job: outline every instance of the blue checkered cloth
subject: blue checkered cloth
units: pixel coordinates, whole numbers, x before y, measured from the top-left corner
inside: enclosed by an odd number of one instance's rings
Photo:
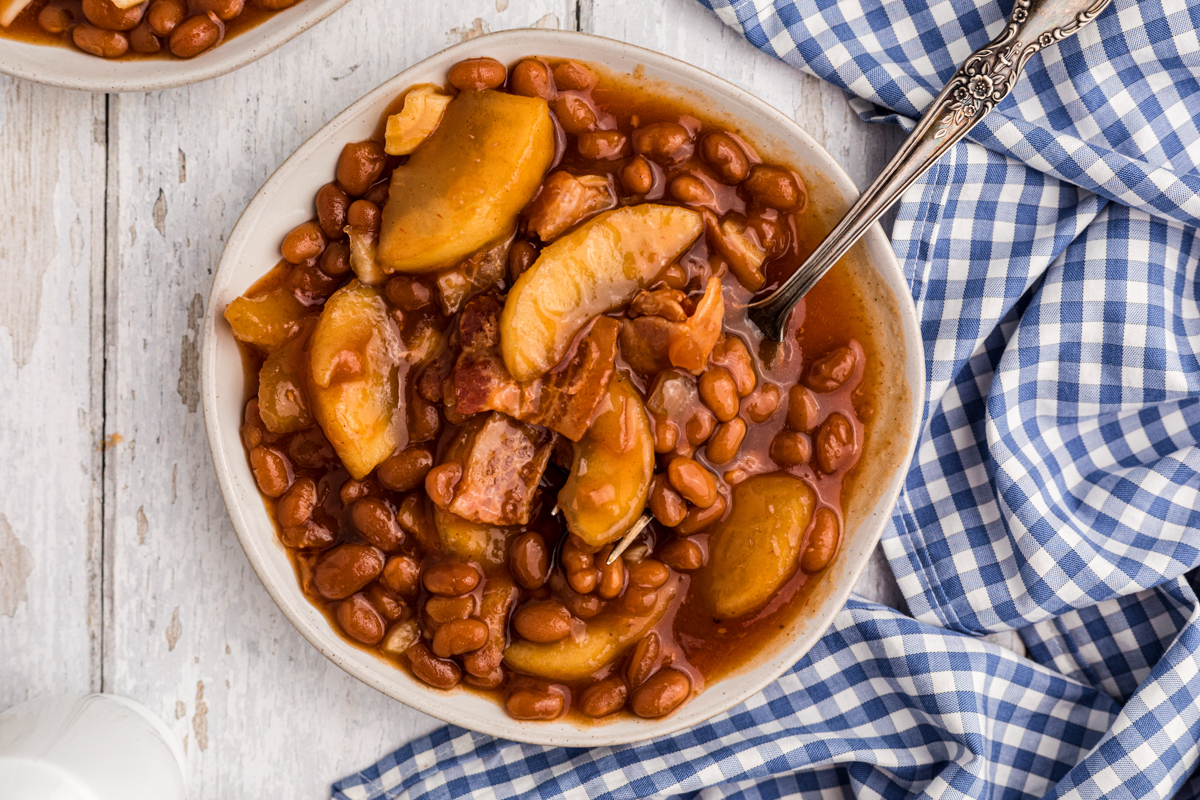
[[[552,749],[505,742],[452,727],[413,742],[333,788],[337,798],[681,797],[1076,798],[1200,797],[1200,621],[1193,571],[1200,563],[1200,273],[1200,129],[1200,0],[1116,0],[1090,28],[1032,58],[1013,94],[904,196],[892,236],[923,323],[928,383],[923,434],[883,546],[914,618],[854,598],[813,651],[769,689],[726,714],[680,734],[637,745],[595,750]],[[757,47],[845,89],[865,120],[911,126],[961,61],[1000,31],[1012,0],[700,0]],[[981,640],[983,633],[1019,629],[1029,659]]]

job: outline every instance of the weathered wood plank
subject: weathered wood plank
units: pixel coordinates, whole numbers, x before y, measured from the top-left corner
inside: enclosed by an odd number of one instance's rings
[[[89,691],[101,686],[101,586],[98,566],[101,549],[102,385],[103,242],[105,151],[105,98],[50,89],[0,76],[0,263],[5,288],[0,297],[0,450],[6,455],[0,469],[0,669],[0,710],[46,692]]]
[[[204,304],[225,237],[252,194],[285,157],[347,104],[405,67],[468,35],[507,27],[574,24],[574,0],[475,0],[453,4],[359,0],[288,46],[231,76],[175,91],[113,98],[110,137],[107,415],[109,429],[125,437],[112,453],[106,476],[106,579],[112,585],[112,611],[106,625],[105,689],[136,696],[164,717],[188,746],[190,785],[195,797],[322,797],[331,783],[437,723],[348,677],[307,643],[279,613],[248,565],[231,528],[211,472],[199,403],[197,368],[198,336]]]

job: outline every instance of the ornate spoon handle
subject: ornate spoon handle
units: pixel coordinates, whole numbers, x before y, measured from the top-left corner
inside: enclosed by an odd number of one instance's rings
[[[1006,26],[992,42],[970,55],[949,80],[887,166],[804,263],[771,295],[748,306],[749,318],[768,336],[781,342],[791,309],[896,201],[907,188],[938,161],[946,151],[1009,94],[1027,60],[1042,49],[1071,36],[1094,19],[1111,0],[1017,0]]]

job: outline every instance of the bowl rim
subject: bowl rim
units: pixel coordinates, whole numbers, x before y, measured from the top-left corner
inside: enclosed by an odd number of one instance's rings
[[[35,44],[5,37],[0,39],[0,73],[52,87],[95,93],[135,93],[174,88],[210,80],[240,69],[278,49],[345,6],[351,0],[302,0],[296,5],[280,10],[252,28],[190,60],[169,59],[105,60],[62,46]],[[20,56],[24,48],[57,49],[70,56],[55,62],[73,63],[79,58],[80,70],[59,67],[49,68],[33,65]],[[119,72],[130,71],[129,77],[87,73],[81,66],[95,61],[113,67]],[[143,77],[138,74],[148,65],[169,64],[180,64],[156,71],[158,76]],[[279,25],[269,24],[279,15],[295,10],[301,12]],[[234,47],[237,43],[249,42],[248,46]]]
[[[423,687],[412,693],[392,689],[383,678],[347,656],[357,649],[332,631],[322,631],[266,577],[265,556],[252,533],[237,494],[218,426],[216,371],[217,315],[212,312],[229,275],[238,270],[231,249],[242,248],[239,228],[262,207],[291,172],[291,166],[319,149],[313,139],[353,121],[362,109],[396,93],[414,79],[409,76],[436,61],[448,61],[459,52],[477,54],[491,44],[528,43],[528,53],[542,52],[538,47],[583,38],[614,55],[630,56],[643,65],[676,69],[704,93],[716,97],[730,97],[748,105],[825,158],[820,170],[849,203],[859,194],[856,185],[831,154],[790,117],[748,91],[693,64],[638,46],[584,32],[535,29],[518,29],[492,33],[452,45],[412,65],[355,100],[312,135],[279,165],[248,203],[227,238],[207,300],[201,356],[201,392],[207,438],[221,493],[240,543],[257,576],[281,612],[311,645],[349,674],[387,696],[442,721],[488,735],[536,745],[583,747],[623,745],[669,735],[706,722],[753,697],[778,679],[814,646],[840,613],[874,550],[902,489],[904,476],[916,450],[925,388],[924,352],[916,309],[910,293],[894,291],[897,315],[905,334],[905,362],[910,392],[912,428],[903,454],[889,480],[891,488],[881,495],[872,513],[859,527],[874,524],[876,530],[862,541],[863,553],[849,568],[848,578],[830,589],[821,604],[829,618],[796,636],[786,649],[790,656],[763,678],[743,683],[716,702],[712,710],[695,719],[679,711],[657,720],[639,720],[642,724],[626,735],[604,736],[605,726],[587,727],[573,724],[566,734],[558,724],[511,720],[501,731],[481,728],[475,717],[464,721],[444,699],[448,695]],[[876,222],[862,238],[872,252],[866,263],[881,276],[888,270],[905,282],[901,267],[881,226]],[[704,689],[709,692],[740,677],[736,672]],[[599,60],[605,56],[579,56],[587,60]]]

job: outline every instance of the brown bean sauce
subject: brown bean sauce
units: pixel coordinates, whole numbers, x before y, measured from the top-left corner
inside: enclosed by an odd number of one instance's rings
[[[72,40],[72,26],[86,22],[79,0],[57,0],[70,11],[73,17],[71,25],[61,33],[49,32],[39,22],[39,16],[44,8],[56,0],[33,0],[8,27],[0,27],[0,37],[40,45],[75,47]],[[224,33],[220,41],[222,43],[250,30],[278,12],[261,4],[261,0],[247,0],[241,13],[229,20],[223,21]],[[160,49],[153,53],[139,52],[132,47],[118,58],[124,60],[138,60],[168,58],[173,58],[168,42],[169,36],[160,36]],[[196,0],[186,0],[190,16],[204,13],[204,2]]]
[[[268,431],[264,415],[288,404],[279,391],[260,397],[259,372],[271,366],[262,348],[243,346],[248,398],[243,440],[249,450],[263,445],[285,455],[292,480],[312,479],[318,491],[309,523],[279,529],[305,593],[335,627],[351,619],[347,640],[378,654],[440,690],[458,684],[493,695],[515,716],[534,720],[566,715],[582,723],[618,704],[623,713],[666,714],[680,706],[677,698],[744,666],[803,609],[811,576],[798,566],[757,610],[732,619],[716,619],[701,595],[695,571],[670,569],[656,559],[657,550],[687,532],[688,547],[664,547],[664,558],[684,570],[698,549],[707,559],[715,526],[732,513],[734,486],[758,474],[787,473],[813,488],[816,508],[834,512],[840,542],[843,507],[854,488],[865,429],[876,405],[877,364],[863,302],[845,270],[834,270],[796,306],[783,344],[765,341],[745,317],[743,305],[791,273],[823,235],[822,224],[805,203],[807,186],[789,169],[760,172],[758,185],[780,197],[802,197],[791,209],[767,208],[743,186],[723,183],[764,163],[749,140],[695,110],[615,75],[599,73],[594,87],[559,91],[555,98],[573,97],[574,106],[550,102],[609,133],[586,142],[582,156],[576,136],[558,128],[558,151],[547,178],[559,171],[611,180],[618,207],[650,201],[681,205],[668,191],[674,178],[687,177],[709,189],[687,195],[713,224],[730,220],[767,254],[757,273],[735,271],[711,236],[703,234],[650,289],[680,289],[683,312],[693,311],[710,277],[720,277],[725,300],[724,336],[737,336],[749,349],[754,375],[751,392],[743,371],[737,378],[739,413],[747,428],[736,457],[715,465],[689,436],[710,437],[717,422],[696,391],[673,446],[657,453],[654,473],[670,493],[668,462],[683,454],[712,474],[718,496],[712,506],[689,505],[713,501],[704,482],[681,486],[675,496],[689,512],[677,530],[652,519],[642,539],[627,551],[622,570],[601,569],[608,547],[593,555],[568,533],[555,501],[572,463],[563,438],[540,479],[528,524],[492,528],[474,559],[455,555],[439,536],[432,493],[459,476],[438,471],[465,426],[475,424],[442,406],[445,381],[459,349],[459,308],[448,309],[438,275],[404,276],[392,289],[378,288],[394,321],[407,348],[434,341],[424,362],[398,375],[403,398],[393,421],[397,456],[421,434],[435,455],[424,485],[404,494],[388,490],[373,473],[353,481],[316,423],[285,433]],[[562,608],[570,612],[571,638],[601,614],[622,608],[635,617],[665,593],[675,593],[660,618],[614,660],[584,678],[557,682],[517,672],[499,658],[503,646],[520,639],[511,621],[517,608],[539,603],[521,624],[541,640],[563,636]],[[313,583],[324,553],[340,543],[371,544],[353,525],[350,503],[372,496],[395,514],[402,537],[382,558],[409,557],[434,579],[403,596],[387,586],[389,570],[348,599],[328,600]],[[325,276],[318,257],[296,265],[283,260],[246,294],[257,299],[281,294],[297,303],[294,337],[306,335],[327,298],[355,275]],[[854,444],[831,475],[821,470],[822,425],[837,413],[847,420]],[[810,430],[789,429],[789,392],[806,381],[817,384],[802,415]],[[622,184],[621,171],[639,157],[648,161],[653,180],[645,194],[632,194]],[[637,373],[621,349],[615,365],[644,399],[654,390],[656,376]],[[507,258],[484,292],[502,301],[514,278]],[[480,641],[480,625],[461,623],[434,643],[438,628],[459,619],[479,620],[492,631],[482,649],[460,654]],[[547,74],[566,74],[579,86],[588,76],[576,67],[555,73],[565,62],[541,62]],[[528,251],[543,247],[526,218],[516,237]],[[547,581],[530,555],[543,547],[553,556]],[[406,157],[388,157],[382,175],[367,195],[385,183]],[[722,415],[729,416],[730,379],[722,374]],[[729,153],[734,146],[745,155],[714,166],[704,160]],[[510,558],[506,544],[524,532],[519,553]],[[811,366],[832,352],[846,364],[827,359],[816,378]],[[389,630],[379,645],[366,646],[382,623]],[[672,123],[638,138],[633,133],[654,123]],[[788,453],[796,463],[779,464],[771,453]],[[279,492],[278,468],[266,490]],[[709,133],[723,134],[707,147],[700,144]],[[403,93],[388,109],[389,115],[402,108]],[[278,500],[264,499],[273,517]]]

